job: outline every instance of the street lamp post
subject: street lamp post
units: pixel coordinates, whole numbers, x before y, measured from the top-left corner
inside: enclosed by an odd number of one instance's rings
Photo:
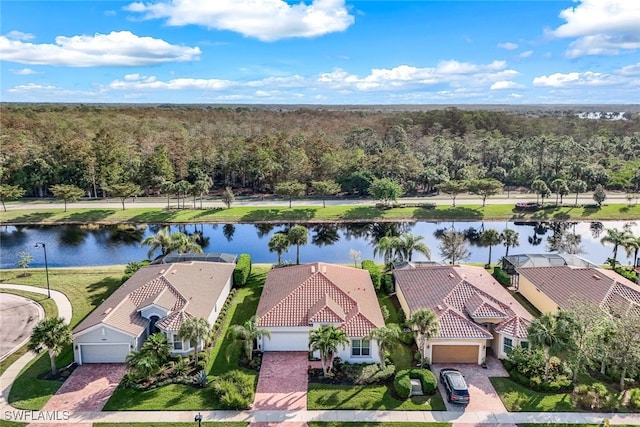
[[[48,264],[47,257],[46,244],[43,242],[36,242],[35,247],[42,247],[44,251],[45,268],[46,276],[47,288],[47,292],[48,298],[51,298],[50,293],[50,285],[49,281]]]

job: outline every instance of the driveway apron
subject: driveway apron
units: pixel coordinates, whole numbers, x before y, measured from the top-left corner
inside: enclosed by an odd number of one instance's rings
[[[56,393],[49,400],[41,411],[67,411],[73,414],[79,412],[90,412],[101,411],[126,372],[126,366],[122,364],[86,364],[77,367]],[[92,426],[89,424],[66,424],[70,426],[79,427]],[[42,427],[47,425],[40,423],[32,425],[36,427]],[[61,424],[51,424],[57,426]]]
[[[439,382],[439,373],[442,368],[451,368],[458,369],[464,376],[468,386],[470,395],[470,403],[467,405],[452,404],[447,402],[445,389],[440,382],[438,387],[443,397],[448,411],[455,411],[459,412],[470,411],[484,411],[496,413],[506,413],[507,411],[490,381],[488,377],[507,377],[509,376],[499,360],[493,357],[488,357],[487,362],[488,368],[485,369],[478,365],[474,364],[433,364],[432,369]]]

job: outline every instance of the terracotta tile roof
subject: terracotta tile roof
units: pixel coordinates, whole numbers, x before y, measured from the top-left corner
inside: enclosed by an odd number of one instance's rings
[[[568,308],[576,300],[583,300],[597,304],[604,308],[616,310],[632,310],[636,306],[640,305],[640,286],[610,270],[592,267],[586,268],[579,268],[567,266],[557,266],[555,267],[525,267],[517,269],[517,272],[550,298],[562,309]]]
[[[258,325],[262,327],[277,326],[308,326],[315,322],[343,323],[342,327],[348,335],[356,337],[365,335],[375,328],[384,325],[384,321],[369,274],[366,270],[323,263],[315,263],[274,269],[269,272],[262,293],[257,311]]]
[[[208,318],[212,311],[225,285],[234,272],[235,264],[205,262],[192,262],[152,265],[143,268],[138,271],[74,328],[73,333],[77,334],[87,329],[100,324],[108,325],[134,336],[140,335],[146,328],[148,321],[140,316],[138,310],[146,305],[155,304],[173,311],[183,310],[191,316]]]
[[[494,330],[503,334],[515,337],[521,339],[525,339],[528,335],[527,331],[531,322],[529,320],[523,319],[517,316],[515,316],[510,319],[497,325]]]
[[[186,312],[182,310],[173,312],[156,323],[156,326],[161,329],[168,331],[172,331],[176,332],[179,331],[181,325],[185,320],[194,317]]]
[[[473,322],[452,308],[448,308],[438,314],[440,325],[440,330],[438,338],[461,338],[468,339],[473,338],[488,339],[492,339],[493,337],[487,330]]]
[[[411,313],[421,308],[429,308],[438,315],[441,329],[440,338],[491,338],[491,335],[485,328],[474,321],[490,318],[509,320],[517,316],[524,320],[529,320],[533,317],[490,275],[483,268],[468,266],[428,266],[394,271],[396,286],[402,292]]]

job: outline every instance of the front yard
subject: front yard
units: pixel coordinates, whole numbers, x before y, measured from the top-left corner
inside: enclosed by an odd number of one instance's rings
[[[407,410],[412,411],[435,410],[447,410],[439,392],[432,396],[415,396],[406,400],[399,400],[392,395],[391,388],[385,385],[341,385],[309,383],[307,405],[309,410]]]
[[[173,384],[145,391],[140,391],[132,389],[118,388],[106,404],[104,410],[112,411],[125,410],[165,410],[169,408],[173,410],[199,410],[222,409],[223,407],[216,397],[211,380],[206,387],[200,389],[180,384]],[[230,325],[242,324],[255,314],[260,296],[261,290],[269,268],[264,266],[254,266],[249,280],[246,286],[239,289],[230,307],[218,338],[211,352],[212,364],[208,373],[209,381],[214,376],[220,375],[229,371],[239,369],[254,378],[254,389],[257,382],[257,371],[239,368],[238,364],[241,349],[233,344],[233,340],[225,337]]]

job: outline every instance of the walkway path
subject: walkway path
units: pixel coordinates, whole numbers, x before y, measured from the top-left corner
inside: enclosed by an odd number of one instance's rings
[[[607,418],[611,425],[623,424],[640,425],[640,414],[598,413],[582,413],[578,412],[558,413],[466,411],[462,412],[436,411],[377,411],[325,410],[321,411],[299,410],[210,411],[162,411],[80,412],[68,413],[20,410],[11,407],[7,402],[9,391],[12,383],[24,366],[34,357],[29,352],[7,369],[0,379],[3,388],[0,400],[0,417],[5,420],[12,421],[32,422],[40,427],[44,424],[54,425],[86,424],[100,422],[122,423],[126,425],[138,422],[179,422],[192,423],[196,414],[200,412],[204,421],[235,421],[255,423],[261,426],[299,426],[310,421],[336,421],[359,422],[367,421],[388,422],[450,422],[456,425],[498,425],[502,426],[525,423],[602,424]],[[52,297],[58,305],[60,315],[66,319],[71,319],[71,303],[61,292],[52,291]],[[0,288],[7,287],[18,288],[33,292],[46,293],[46,290],[27,286],[0,284]],[[54,418],[55,422],[49,421]]]

